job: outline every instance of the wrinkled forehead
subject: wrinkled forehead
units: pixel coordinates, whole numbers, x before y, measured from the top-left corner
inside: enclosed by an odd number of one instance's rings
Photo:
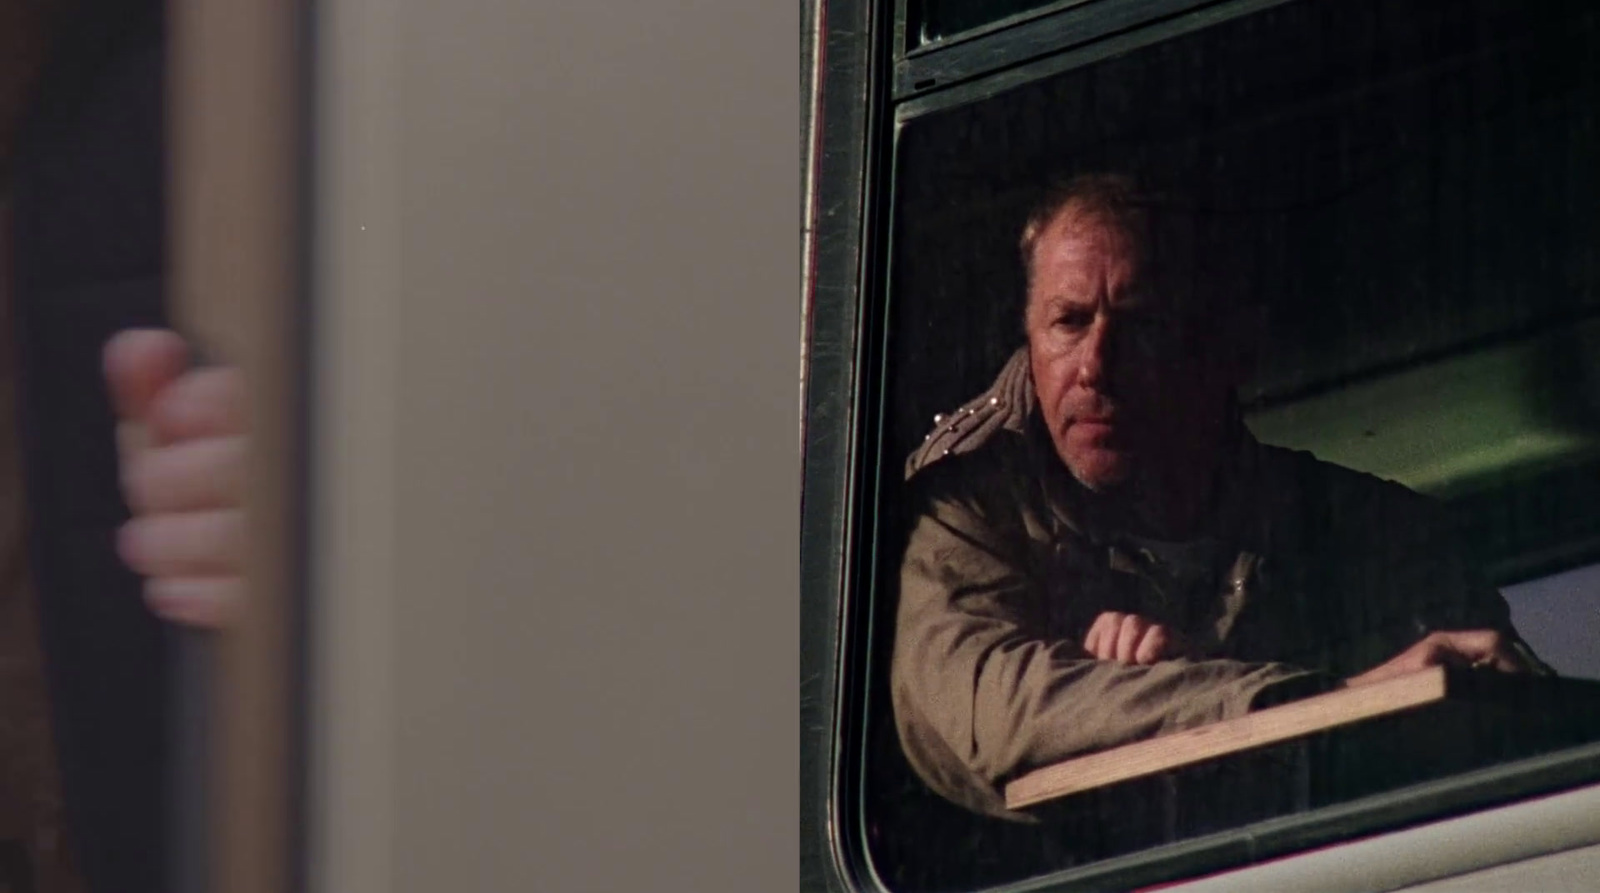
[[[1164,301],[1182,301],[1194,277],[1195,263],[1192,224],[1186,224],[1181,214],[1133,208],[1110,209],[1069,202],[1040,230],[1029,257],[1028,279],[1030,298],[1076,279],[1103,281],[1113,290],[1138,289]]]

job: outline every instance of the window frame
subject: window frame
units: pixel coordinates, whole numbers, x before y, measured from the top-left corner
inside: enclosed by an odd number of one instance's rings
[[[801,539],[801,888],[882,891],[864,837],[862,774],[865,758],[866,691],[877,563],[876,502],[884,491],[878,452],[884,417],[885,334],[889,310],[896,158],[904,125],[924,116],[991,97],[1014,87],[1289,2],[1311,0],[1066,0],[921,47],[909,47],[908,0],[816,0],[803,56],[812,93],[805,137],[803,460]],[[1596,742],[1134,853],[1000,887],[1007,891],[1070,891],[1121,888],[1190,879],[1317,847],[1336,844],[1600,781],[1600,744]]]

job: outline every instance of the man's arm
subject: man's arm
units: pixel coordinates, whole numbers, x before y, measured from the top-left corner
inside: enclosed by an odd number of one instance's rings
[[[1396,485],[1341,470],[1339,479],[1347,482],[1340,510],[1365,521],[1347,525],[1346,535],[1357,536],[1359,545],[1352,547],[1352,564],[1358,575],[1349,583],[1368,596],[1366,616],[1387,618],[1382,629],[1374,630],[1373,648],[1364,662],[1351,668],[1350,685],[1373,683],[1433,666],[1472,667],[1514,673],[1551,673],[1515,631],[1507,604],[1496,588],[1489,583],[1460,542],[1446,513],[1435,501]]]
[[[1000,790],[1005,781],[1025,771],[1078,755],[1242,715],[1268,698],[1274,702],[1331,688],[1335,680],[1287,664],[1181,659],[1138,665],[1094,658],[1080,642],[1049,638],[1036,618],[1040,603],[1038,586],[1013,546],[1000,541],[981,510],[958,499],[932,500],[914,526],[903,566],[892,679],[897,724],[908,759],[927,783],[942,795],[977,811],[1008,817]]]

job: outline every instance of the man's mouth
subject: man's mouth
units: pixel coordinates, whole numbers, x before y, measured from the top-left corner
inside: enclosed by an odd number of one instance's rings
[[[1075,429],[1078,437],[1103,446],[1108,446],[1122,439],[1124,423],[1117,413],[1095,413],[1077,416],[1072,419],[1070,427]]]

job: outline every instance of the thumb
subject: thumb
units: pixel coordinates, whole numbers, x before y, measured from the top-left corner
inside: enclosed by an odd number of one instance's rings
[[[189,364],[189,349],[184,339],[172,331],[161,329],[129,329],[116,334],[104,346],[102,358],[103,369],[115,412],[120,420],[131,421],[143,419],[155,398],[167,385],[186,371]]]

